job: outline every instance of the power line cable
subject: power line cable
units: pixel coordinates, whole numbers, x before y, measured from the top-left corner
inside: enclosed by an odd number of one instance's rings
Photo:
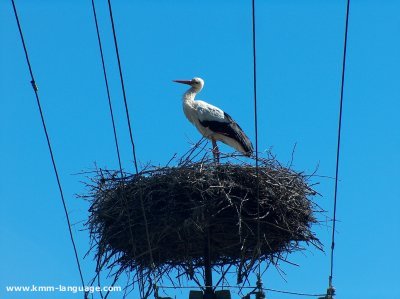
[[[317,297],[324,296],[324,294],[298,292],[268,288],[262,288],[263,291],[293,295],[311,297]],[[225,285],[223,286],[211,286],[214,288],[220,288],[225,289],[223,288],[232,289],[252,289],[254,290],[259,288],[256,286],[239,286]],[[162,285],[158,287],[164,289],[189,289],[204,288],[207,286],[166,286]]]
[[[338,181],[340,156],[341,140],[342,121],[343,105],[344,92],[345,76],[347,49],[348,26],[349,20],[350,0],[347,0],[346,13],[345,29],[344,40],[343,54],[342,63],[341,86],[340,93],[340,106],[339,110],[338,131],[337,145],[336,160],[335,181],[334,194],[333,222],[332,233],[331,254],[330,265],[329,288],[332,289],[332,285],[334,264],[334,257],[335,239],[336,221],[337,199]]]
[[[117,136],[117,132],[115,122],[110,93],[107,74],[104,57],[100,33],[97,16],[95,4],[94,0],[91,0],[92,4],[92,9],[94,17],[95,24],[98,42],[101,59],[104,78],[106,88],[109,107],[115,143],[117,155],[119,166],[120,174],[122,179],[121,184],[124,184],[125,176],[122,167],[121,157],[119,149],[119,145]],[[128,212],[127,216],[128,218],[130,237],[132,241],[132,248],[134,252],[133,234],[131,226],[131,218]],[[122,197],[125,203],[126,207],[128,207],[128,203],[126,198],[123,194]],[[107,299],[109,293],[108,291],[105,297]]]
[[[43,112],[41,105],[39,96],[38,92],[38,88],[35,81],[31,65],[27,49],[22,30],[14,0],[11,0],[17,24],[27,63],[29,71],[31,78],[31,84],[33,88],[35,94],[37,106],[40,114],[41,120],[45,135],[51,159],[59,190],[66,219],[68,226],[69,233],[70,239],[72,244],[77,265],[82,285],[85,290],[85,284],[80,264],[77,250],[72,231],[69,217],[64,195],[59,176],[51,144]],[[85,298],[87,297],[87,293],[85,293]]]
[[[319,297],[324,295],[322,294],[309,293],[297,292],[289,291],[273,289],[271,288],[263,288],[263,290],[271,292],[287,294],[300,296],[313,297]]]
[[[128,125],[129,133],[134,161],[135,170],[137,175],[139,173],[138,168],[137,162],[136,155],[135,145],[133,137],[131,123],[130,119],[128,106],[126,94],[125,87],[122,70],[117,39],[114,21],[112,10],[111,2],[112,1],[108,0],[108,4],[109,12],[112,28],[114,42],[116,54],[118,65],[120,79],[123,96],[124,103]]]
[[[109,87],[107,74],[106,70],[104,57],[101,39],[98,23],[97,15],[94,0],[91,0],[92,4],[92,7],[94,18],[95,23],[98,42],[101,59],[103,72],[107,95],[109,107],[110,115],[112,123],[114,137],[119,166],[121,174],[122,177],[123,175],[121,159],[121,158],[118,141],[114,116],[112,104]]]
[[[114,42],[117,59],[120,79],[124,102],[130,138],[132,148],[132,152],[134,160],[134,164],[137,177],[139,174],[136,155],[135,145],[133,137],[131,124],[128,107],[123,76],[121,63],[118,46],[117,38],[114,21],[111,2],[112,1],[108,0],[109,15],[110,17],[112,28]],[[142,212],[144,220],[145,227],[145,231],[148,245],[150,261],[151,265],[151,269],[154,270],[154,260],[153,256],[152,247],[150,241],[148,222],[144,206],[142,190],[140,190],[140,200]],[[154,285],[154,291],[157,292],[157,287],[155,282]]]
[[[253,87],[254,109],[254,118],[255,140],[255,152],[256,162],[255,160],[256,166],[256,182],[257,194],[256,192],[257,200],[257,244],[258,256],[260,253],[260,205],[259,182],[259,172],[258,149],[258,122],[257,99],[257,75],[256,52],[256,25],[255,4],[255,0],[252,0],[252,35],[253,57]],[[258,279],[261,280],[261,266],[259,262],[258,269]]]

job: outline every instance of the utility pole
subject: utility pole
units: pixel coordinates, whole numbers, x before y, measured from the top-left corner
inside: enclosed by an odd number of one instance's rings
[[[215,299],[215,294],[213,288],[212,274],[211,253],[211,236],[210,227],[208,227],[207,230],[207,236],[205,239],[205,244],[204,261],[205,285],[205,289],[203,299]]]

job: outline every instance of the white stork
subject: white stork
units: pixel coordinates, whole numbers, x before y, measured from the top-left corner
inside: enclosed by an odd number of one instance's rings
[[[251,155],[253,151],[253,147],[251,142],[239,125],[225,112],[219,108],[200,100],[194,100],[196,96],[202,89],[204,85],[204,81],[200,78],[194,78],[191,80],[174,80],[174,82],[190,85],[190,89],[183,94],[183,109],[185,114],[188,119],[198,130],[202,135],[212,141],[214,157],[216,161],[219,161],[219,150],[216,142],[220,141],[232,147],[247,156]]]

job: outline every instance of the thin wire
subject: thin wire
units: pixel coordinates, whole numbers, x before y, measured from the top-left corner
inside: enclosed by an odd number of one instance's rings
[[[31,78],[31,83],[35,94],[37,106],[39,110],[40,116],[46,139],[52,163],[58,186],[68,226],[69,234],[73,248],[76,261],[79,272],[80,278],[84,289],[85,289],[85,285],[80,263],[77,250],[72,231],[70,221],[66,204],[63,191],[60,180],[52,148],[45,121],[43,112],[41,106],[40,99],[38,93],[38,89],[34,77],[28,53],[23,34],[18,15],[16,7],[14,0],[11,0],[21,39],[25,55]],[[85,299],[87,295],[85,292]]]
[[[257,248],[260,252],[260,209],[259,186],[259,174],[258,151],[258,124],[257,101],[257,79],[256,56],[256,30],[255,7],[255,0],[252,0],[252,29],[253,51],[253,81],[254,103],[254,117],[255,139],[256,172],[257,204]],[[258,275],[260,280],[261,272],[261,266],[259,262],[258,269]]]
[[[112,124],[115,143],[118,159],[120,173],[122,180],[122,185],[125,179],[125,176],[123,172],[121,159],[115,123],[113,111],[111,98],[109,88],[107,75],[104,58],[100,33],[98,23],[97,15],[94,0],[91,0],[92,4],[92,8],[93,12],[97,35],[100,54],[101,58],[104,77],[106,88],[109,107]],[[131,219],[129,213],[126,215],[128,216],[129,230],[131,240],[133,240],[133,234],[131,226]],[[125,202],[125,205],[128,206],[127,200],[125,196],[122,196]],[[134,251],[134,245],[132,241],[132,248]],[[109,293],[105,296],[107,297]],[[136,170],[137,172],[137,167]]]
[[[117,39],[112,10],[111,2],[112,1],[108,0],[108,4],[111,23],[112,27],[114,42],[116,53],[119,71],[120,80],[121,84],[124,102],[126,114],[128,125],[131,144],[132,148],[132,152],[134,159],[134,163],[136,174],[139,174],[136,156],[135,145],[133,137],[131,124],[128,107],[123,76],[119,52]]]
[[[300,296],[317,297],[323,296],[326,294],[321,294],[307,293],[290,291],[274,289],[270,288],[262,288],[262,290],[270,292],[280,293],[294,295]],[[195,289],[205,287],[207,286],[166,286],[162,285],[158,288],[165,289]],[[212,286],[210,287],[217,288],[225,288],[236,289],[234,288],[241,289],[256,289],[259,287],[255,286],[236,286],[227,285],[223,286]]]
[[[136,173],[137,176],[139,174],[137,162],[136,154],[131,125],[125,89],[120,58],[119,54],[117,38],[116,33],[112,11],[111,1],[108,0],[108,5],[110,18],[112,27],[114,42],[116,53],[118,64],[120,79],[123,96],[124,101],[127,120],[128,124],[130,139],[131,141],[132,151]],[[146,215],[144,206],[142,190],[140,190],[140,199],[142,212],[144,220],[146,236],[147,240],[151,265],[152,270],[154,270],[154,261],[152,249],[150,241],[147,216]],[[154,289],[156,292],[156,285]]]
[[[121,158],[120,154],[117,134],[113,110],[109,87],[107,75],[105,64],[103,51],[98,22],[95,5],[94,0],[91,0],[92,4],[92,8],[93,12],[97,35],[99,48],[101,59],[104,78],[106,89],[109,107],[112,124],[115,143],[119,166],[121,174],[123,177]]]
[[[268,288],[263,288],[263,290],[277,293],[281,293],[295,295],[300,296],[317,297],[323,296],[326,294],[318,294],[304,293],[296,292],[281,290],[274,289]]]
[[[347,44],[348,28],[349,14],[350,4],[350,0],[347,0],[346,15],[345,29],[344,42],[343,54],[342,69],[341,81],[340,102],[338,129],[337,149],[336,160],[335,185],[334,190],[334,197],[333,220],[332,234],[331,255],[330,266],[329,287],[332,287],[333,272],[334,266],[334,259],[335,237],[336,219],[337,201],[338,179],[339,169],[340,155],[341,137],[342,119],[343,101],[345,78],[346,57],[347,51]]]

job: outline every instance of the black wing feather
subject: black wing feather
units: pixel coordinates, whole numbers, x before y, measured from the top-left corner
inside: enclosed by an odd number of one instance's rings
[[[231,138],[235,140],[242,146],[246,153],[251,154],[253,150],[253,147],[249,139],[245,134],[239,125],[234,121],[230,115],[224,112],[224,119],[227,122],[214,121],[206,120],[200,121],[201,125],[208,128],[213,131],[220,134]]]

